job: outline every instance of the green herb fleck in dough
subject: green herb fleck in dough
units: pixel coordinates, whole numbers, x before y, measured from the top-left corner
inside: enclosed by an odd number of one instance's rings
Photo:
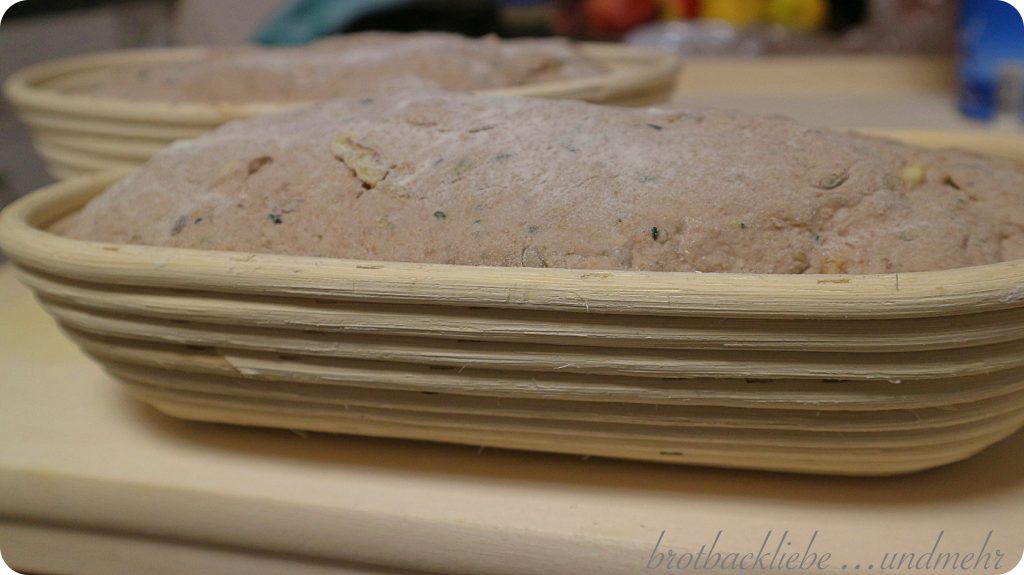
[[[204,219],[203,217],[197,217],[194,221],[195,224],[197,224],[201,223]]]
[[[528,233],[531,234],[531,235],[535,233],[539,230],[539,226],[535,225],[529,225],[527,229]]]
[[[744,222],[739,222],[739,228],[742,229],[747,229],[748,227],[748,225]]]
[[[268,218],[273,224],[278,225],[283,223],[283,219],[282,219],[281,215],[272,213],[268,214]]]
[[[455,175],[462,175],[471,168],[472,164],[468,159],[461,159],[459,161],[454,169]]]
[[[439,220],[444,220],[448,217],[447,216],[445,212],[440,210],[438,210],[433,213],[434,217]]]
[[[658,228],[655,226],[656,227],[651,227],[650,231],[652,239],[657,242],[660,233]]]
[[[658,131],[659,131],[663,130],[663,126],[651,123],[648,123],[647,126]]]
[[[819,235],[821,234],[816,234],[814,239],[816,244],[819,244],[819,246],[822,242],[822,237]]]

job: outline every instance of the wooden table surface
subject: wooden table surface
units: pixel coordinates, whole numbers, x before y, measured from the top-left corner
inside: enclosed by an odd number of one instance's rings
[[[750,59],[706,58],[684,62],[672,103],[739,109],[756,113],[783,114],[808,125],[820,127],[896,130],[978,131],[1024,132],[1024,124],[1013,118],[1003,118],[994,123],[980,123],[961,116],[956,109],[955,71],[953,61],[947,58],[910,56],[900,57],[872,56],[845,57],[782,57]]]
[[[695,553],[717,539],[716,552],[760,555],[762,545],[772,553],[785,532],[782,553],[804,552],[816,530],[812,551],[832,554],[821,573],[875,573],[895,554],[927,554],[939,538],[938,553],[990,553],[992,570],[925,569],[930,573],[1006,573],[1024,549],[1024,433],[1020,433],[966,462],[911,476],[867,479],[817,477],[732,471],[492,450],[423,443],[242,428],[175,421],[135,402],[62,336],[8,269],[0,269],[0,553],[16,569],[51,574],[274,573],[654,573],[664,571],[667,551]],[[948,64],[863,59],[843,70],[821,63],[809,70],[780,59],[761,68],[748,61],[689,63],[676,101],[790,114],[811,124],[846,127],[924,130],[983,129],[956,116],[947,93]],[[737,90],[737,79],[751,79],[759,90]],[[995,551],[1004,553],[999,569],[994,569]]]

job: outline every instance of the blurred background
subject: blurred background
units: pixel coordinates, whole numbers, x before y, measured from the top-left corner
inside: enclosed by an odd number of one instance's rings
[[[875,128],[1019,130],[1024,113],[1024,27],[1014,9],[998,0],[314,0],[25,0],[13,6],[0,21],[0,77],[33,63],[81,53],[148,46],[243,43],[301,44],[326,35],[365,30],[441,30],[476,36],[494,33],[505,37],[563,35],[584,40],[613,41],[652,46],[681,54],[685,62],[675,100],[690,104],[711,104],[792,115],[807,123],[833,127]],[[6,101],[0,106],[0,205],[51,180]],[[841,89],[836,82],[837,73],[846,80]]]

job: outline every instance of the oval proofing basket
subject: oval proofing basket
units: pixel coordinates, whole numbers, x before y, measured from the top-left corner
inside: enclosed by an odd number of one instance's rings
[[[233,104],[141,102],[68,93],[74,86],[102,81],[104,74],[120,66],[159,62],[189,61],[203,57],[203,48],[178,48],[123,51],[58,60],[27,68],[12,75],[4,86],[4,93],[33,132],[34,145],[55,177],[64,178],[104,169],[134,167],[142,164],[158,151],[175,140],[196,137],[230,120],[286,109],[290,105],[267,103]],[[654,50],[610,44],[579,44],[581,52],[608,65],[608,73],[595,77],[543,83],[485,91],[480,93],[570,99],[625,105],[651,104],[667,99],[674,87],[679,65],[674,55]]]
[[[59,183],[15,202],[0,217],[0,244],[39,299],[72,338],[138,398],[171,415],[197,420],[671,462],[818,473],[868,475],[910,472],[961,460],[1024,426],[1024,261],[936,272],[850,276],[665,273],[481,267],[341,260],[107,244],[70,240],[50,231],[123,173],[105,173]]]

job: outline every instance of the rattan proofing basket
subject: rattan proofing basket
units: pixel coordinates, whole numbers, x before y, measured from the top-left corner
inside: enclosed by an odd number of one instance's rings
[[[1024,261],[936,272],[850,276],[665,273],[478,267],[311,258],[94,243],[67,239],[50,230],[123,174],[114,172],[81,177],[37,191],[7,208],[0,217],[0,243],[25,282],[73,340],[122,382],[134,396],[173,416],[197,420],[671,462],[816,473],[875,475],[915,471],[961,460],[1024,426]]]
[[[4,93],[33,132],[34,145],[55,177],[64,178],[104,169],[136,167],[174,140],[196,137],[228,121],[285,109],[290,105],[266,103],[234,104],[140,102],[68,93],[69,89],[79,83],[100,81],[105,73],[120,66],[157,62],[189,61],[202,57],[204,48],[177,48],[120,51],[58,60],[26,68],[12,75],[4,85]],[[672,93],[679,67],[678,58],[668,53],[623,45],[590,43],[579,46],[585,54],[608,65],[608,73],[595,77],[544,83],[480,92],[492,94],[574,99],[624,105],[650,104],[665,100]]]

